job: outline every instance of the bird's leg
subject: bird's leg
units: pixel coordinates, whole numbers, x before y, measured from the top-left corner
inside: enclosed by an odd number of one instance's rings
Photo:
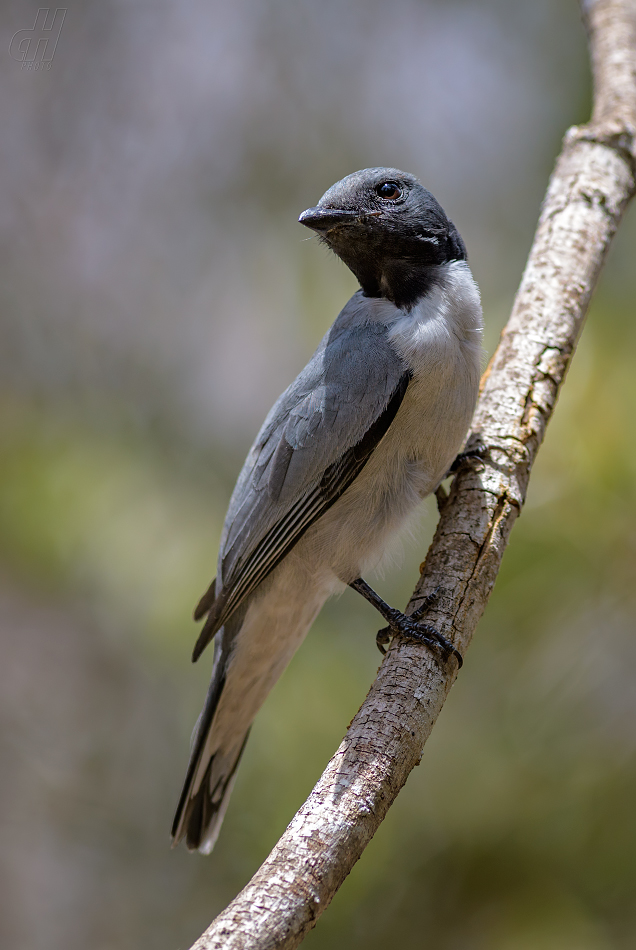
[[[445,660],[454,654],[461,669],[463,662],[462,656],[452,643],[431,625],[420,620],[422,616],[439,595],[439,587],[427,596],[416,610],[409,616],[388,605],[361,577],[348,584],[374,606],[388,623],[388,627],[381,629],[376,636],[376,642],[381,652],[386,653],[385,646],[393,636],[399,636],[406,640],[424,643],[433,648],[442,648]]]

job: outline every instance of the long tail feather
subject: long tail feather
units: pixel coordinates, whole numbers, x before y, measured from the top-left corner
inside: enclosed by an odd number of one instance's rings
[[[214,718],[225,684],[225,664],[221,655],[223,651],[220,647],[215,662],[212,677],[205,704],[197,726],[186,776],[172,826],[173,847],[185,837],[188,850],[200,849],[203,853],[209,853],[217,837],[227,806],[233,785],[236,772],[249,732],[241,733],[229,748],[217,751],[211,755],[206,765],[203,761],[206,750],[208,737],[214,726]],[[205,772],[201,781],[196,783],[204,764]]]

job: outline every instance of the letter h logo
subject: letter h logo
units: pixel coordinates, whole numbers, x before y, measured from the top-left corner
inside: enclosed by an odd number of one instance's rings
[[[32,29],[26,29],[17,31],[12,38],[9,49],[11,57],[22,63],[22,68],[43,69],[49,69],[57,46],[66,14],[68,8],[57,8],[50,19],[51,8],[40,8],[37,13],[35,24]]]

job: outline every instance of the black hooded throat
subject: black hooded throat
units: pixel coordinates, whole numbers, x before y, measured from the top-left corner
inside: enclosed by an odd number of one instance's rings
[[[434,197],[413,176],[393,168],[373,168],[356,172],[337,183],[325,193],[316,207],[304,212],[299,220],[319,233],[321,238],[340,258],[357,278],[365,296],[386,298],[402,309],[409,310],[441,279],[440,265],[467,260],[465,245],[459,233]],[[383,192],[394,197],[383,197]]]

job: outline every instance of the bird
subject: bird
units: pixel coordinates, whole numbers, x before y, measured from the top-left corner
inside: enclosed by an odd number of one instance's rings
[[[251,448],[232,494],[221,538],[217,574],[195,610],[195,620],[206,619],[193,651],[193,661],[214,640],[213,670],[205,704],[194,731],[187,772],[172,827],[173,846],[185,838],[187,849],[209,854],[218,837],[240,761],[255,715],[306,635],[326,599],[351,585],[376,607],[389,624],[377,636],[380,649],[393,635],[423,641],[445,661],[458,650],[431,626],[388,606],[361,576],[377,566],[390,539],[401,529],[421,500],[438,488],[464,443],[476,403],[482,357],[482,308],[462,237],[431,193],[412,175],[394,168],[374,167],[352,173],[328,189],[316,205],[300,214],[299,222],[316,233],[353,273],[359,284],[303,370],[274,404]]]

